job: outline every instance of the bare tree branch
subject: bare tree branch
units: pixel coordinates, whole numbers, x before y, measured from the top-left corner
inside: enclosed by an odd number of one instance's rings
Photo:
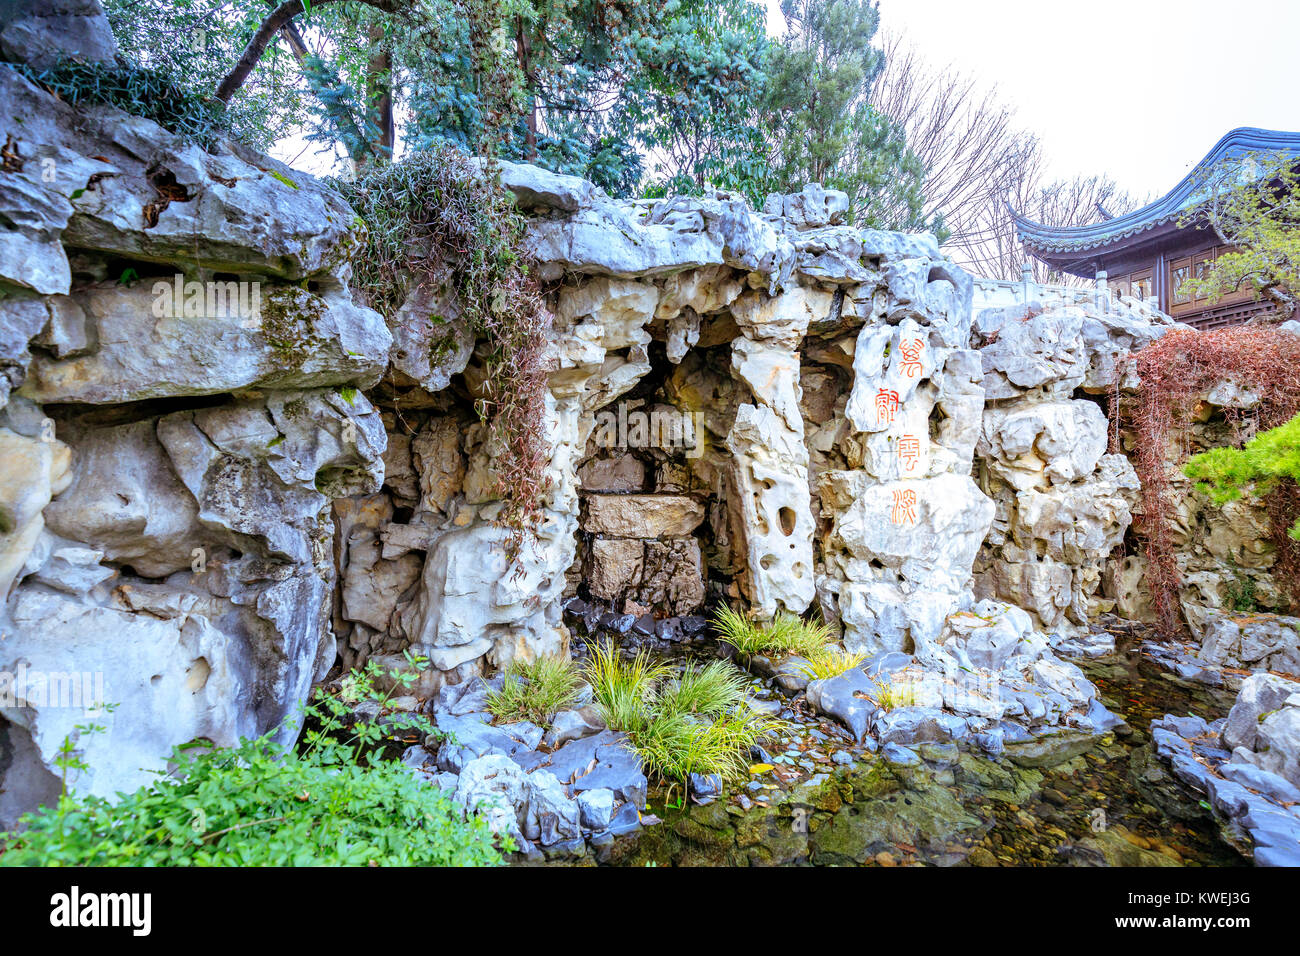
[[[1040,141],[1017,126],[1013,110],[1001,100],[995,88],[981,89],[974,78],[950,66],[936,68],[926,63],[915,46],[896,35],[884,35],[885,67],[872,92],[872,104],[904,128],[908,145],[924,165],[925,219],[940,216],[950,235],[944,248],[958,263],[980,275],[995,278],[1018,278],[1027,255],[1019,242],[1007,204],[1041,222],[1063,226],[1084,224],[1098,219],[1097,203],[1122,213],[1135,205],[1106,177],[1082,177],[1066,182],[1047,183]],[[1040,279],[1048,278],[1045,266],[1034,263]]]
[[[277,33],[305,10],[303,0],[285,0],[264,19],[235,65],[220,83],[215,95],[221,102],[228,102],[233,95],[244,83]],[[359,0],[357,1],[385,12],[394,13],[402,0]],[[319,7],[339,0],[313,0],[313,6]]]

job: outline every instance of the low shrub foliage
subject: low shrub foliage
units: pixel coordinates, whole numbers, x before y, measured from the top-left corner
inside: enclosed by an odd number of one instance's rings
[[[347,723],[352,710],[346,701],[321,694],[305,711],[309,726],[297,751],[280,747],[267,736],[241,740],[236,747],[215,749],[201,741],[176,748],[171,759],[173,769],[147,786],[113,800],[65,791],[56,805],[25,814],[14,832],[0,834],[0,866],[236,865],[495,865],[503,858],[485,821],[473,816],[467,820],[444,792],[420,780],[400,763],[383,759],[376,746],[401,723],[427,731],[427,719],[410,716],[382,727],[370,722]],[[385,702],[388,696],[374,693],[374,664],[350,678],[347,697]],[[64,771],[86,769],[69,744],[63,756]],[[514,849],[505,839],[500,849]]]

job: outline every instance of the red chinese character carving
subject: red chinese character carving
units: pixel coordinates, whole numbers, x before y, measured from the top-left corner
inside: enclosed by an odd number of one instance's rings
[[[923,340],[916,338],[901,341],[899,347],[902,358],[900,365],[900,372],[908,378],[916,378],[923,372],[923,368],[920,356],[924,346]]]
[[[916,525],[916,509],[917,498],[915,490],[909,489],[896,489],[892,491],[893,499],[893,507],[891,513],[891,523],[898,525],[903,524]]]
[[[878,423],[892,423],[899,408],[899,396],[897,391],[883,388],[879,388],[875,401]]]
[[[911,435],[903,435],[898,442],[898,453],[900,460],[904,462],[907,471],[913,471],[920,459],[921,451],[919,439]]]

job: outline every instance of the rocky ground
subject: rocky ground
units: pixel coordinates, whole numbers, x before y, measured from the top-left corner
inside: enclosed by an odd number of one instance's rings
[[[1084,709],[1064,710],[1067,719],[1046,725],[1020,713],[985,724],[935,706],[869,707],[860,737],[845,722],[813,705],[817,682],[797,681],[790,670],[751,659],[750,705],[783,721],[781,730],[754,750],[748,779],[725,782],[696,776],[687,788],[647,780],[623,735],[608,731],[589,702],[561,712],[546,727],[523,723],[494,726],[485,699],[498,681],[476,680],[441,691],[425,708],[454,743],[409,747],[403,758],[421,777],[451,793],[460,805],[486,813],[498,831],[512,834],[520,847],[517,862],[819,863],[974,865],[1182,865],[1190,862],[1239,863],[1243,859],[1219,840],[1217,823],[1184,784],[1185,773],[1161,770],[1169,731],[1156,715],[1179,691],[1162,679],[1141,653],[1116,654],[1111,636],[1100,633],[1067,647],[1089,671],[1054,657],[1052,666],[1074,671],[1093,688]],[[703,619],[679,619],[636,630],[619,615],[600,614],[583,602],[571,602],[570,616],[590,615],[595,639],[622,628],[626,654],[645,647],[677,668],[690,659],[732,655],[730,648],[715,643]],[[857,669],[863,676],[924,671],[910,655],[885,654]],[[1276,858],[1244,838],[1236,845],[1265,865]],[[1212,711],[1219,706],[1212,698],[1190,697],[1181,706]],[[1142,688],[1153,685],[1162,696],[1148,701]],[[1008,700],[1024,691],[1009,687]]]

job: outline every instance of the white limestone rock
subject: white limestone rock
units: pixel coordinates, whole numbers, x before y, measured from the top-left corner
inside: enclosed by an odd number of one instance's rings
[[[60,359],[42,355],[33,360],[21,393],[35,402],[120,403],[160,397],[215,394],[248,388],[291,389],[335,385],[372,385],[382,376],[392,338],[376,312],[353,305],[346,291],[336,286],[313,293],[297,287],[262,285],[259,313],[244,317],[237,308],[219,308],[206,315],[173,315],[174,281],[145,281],[128,286],[104,282],[77,292],[74,298],[84,311],[94,347]],[[164,317],[157,316],[155,307],[161,300]]]

